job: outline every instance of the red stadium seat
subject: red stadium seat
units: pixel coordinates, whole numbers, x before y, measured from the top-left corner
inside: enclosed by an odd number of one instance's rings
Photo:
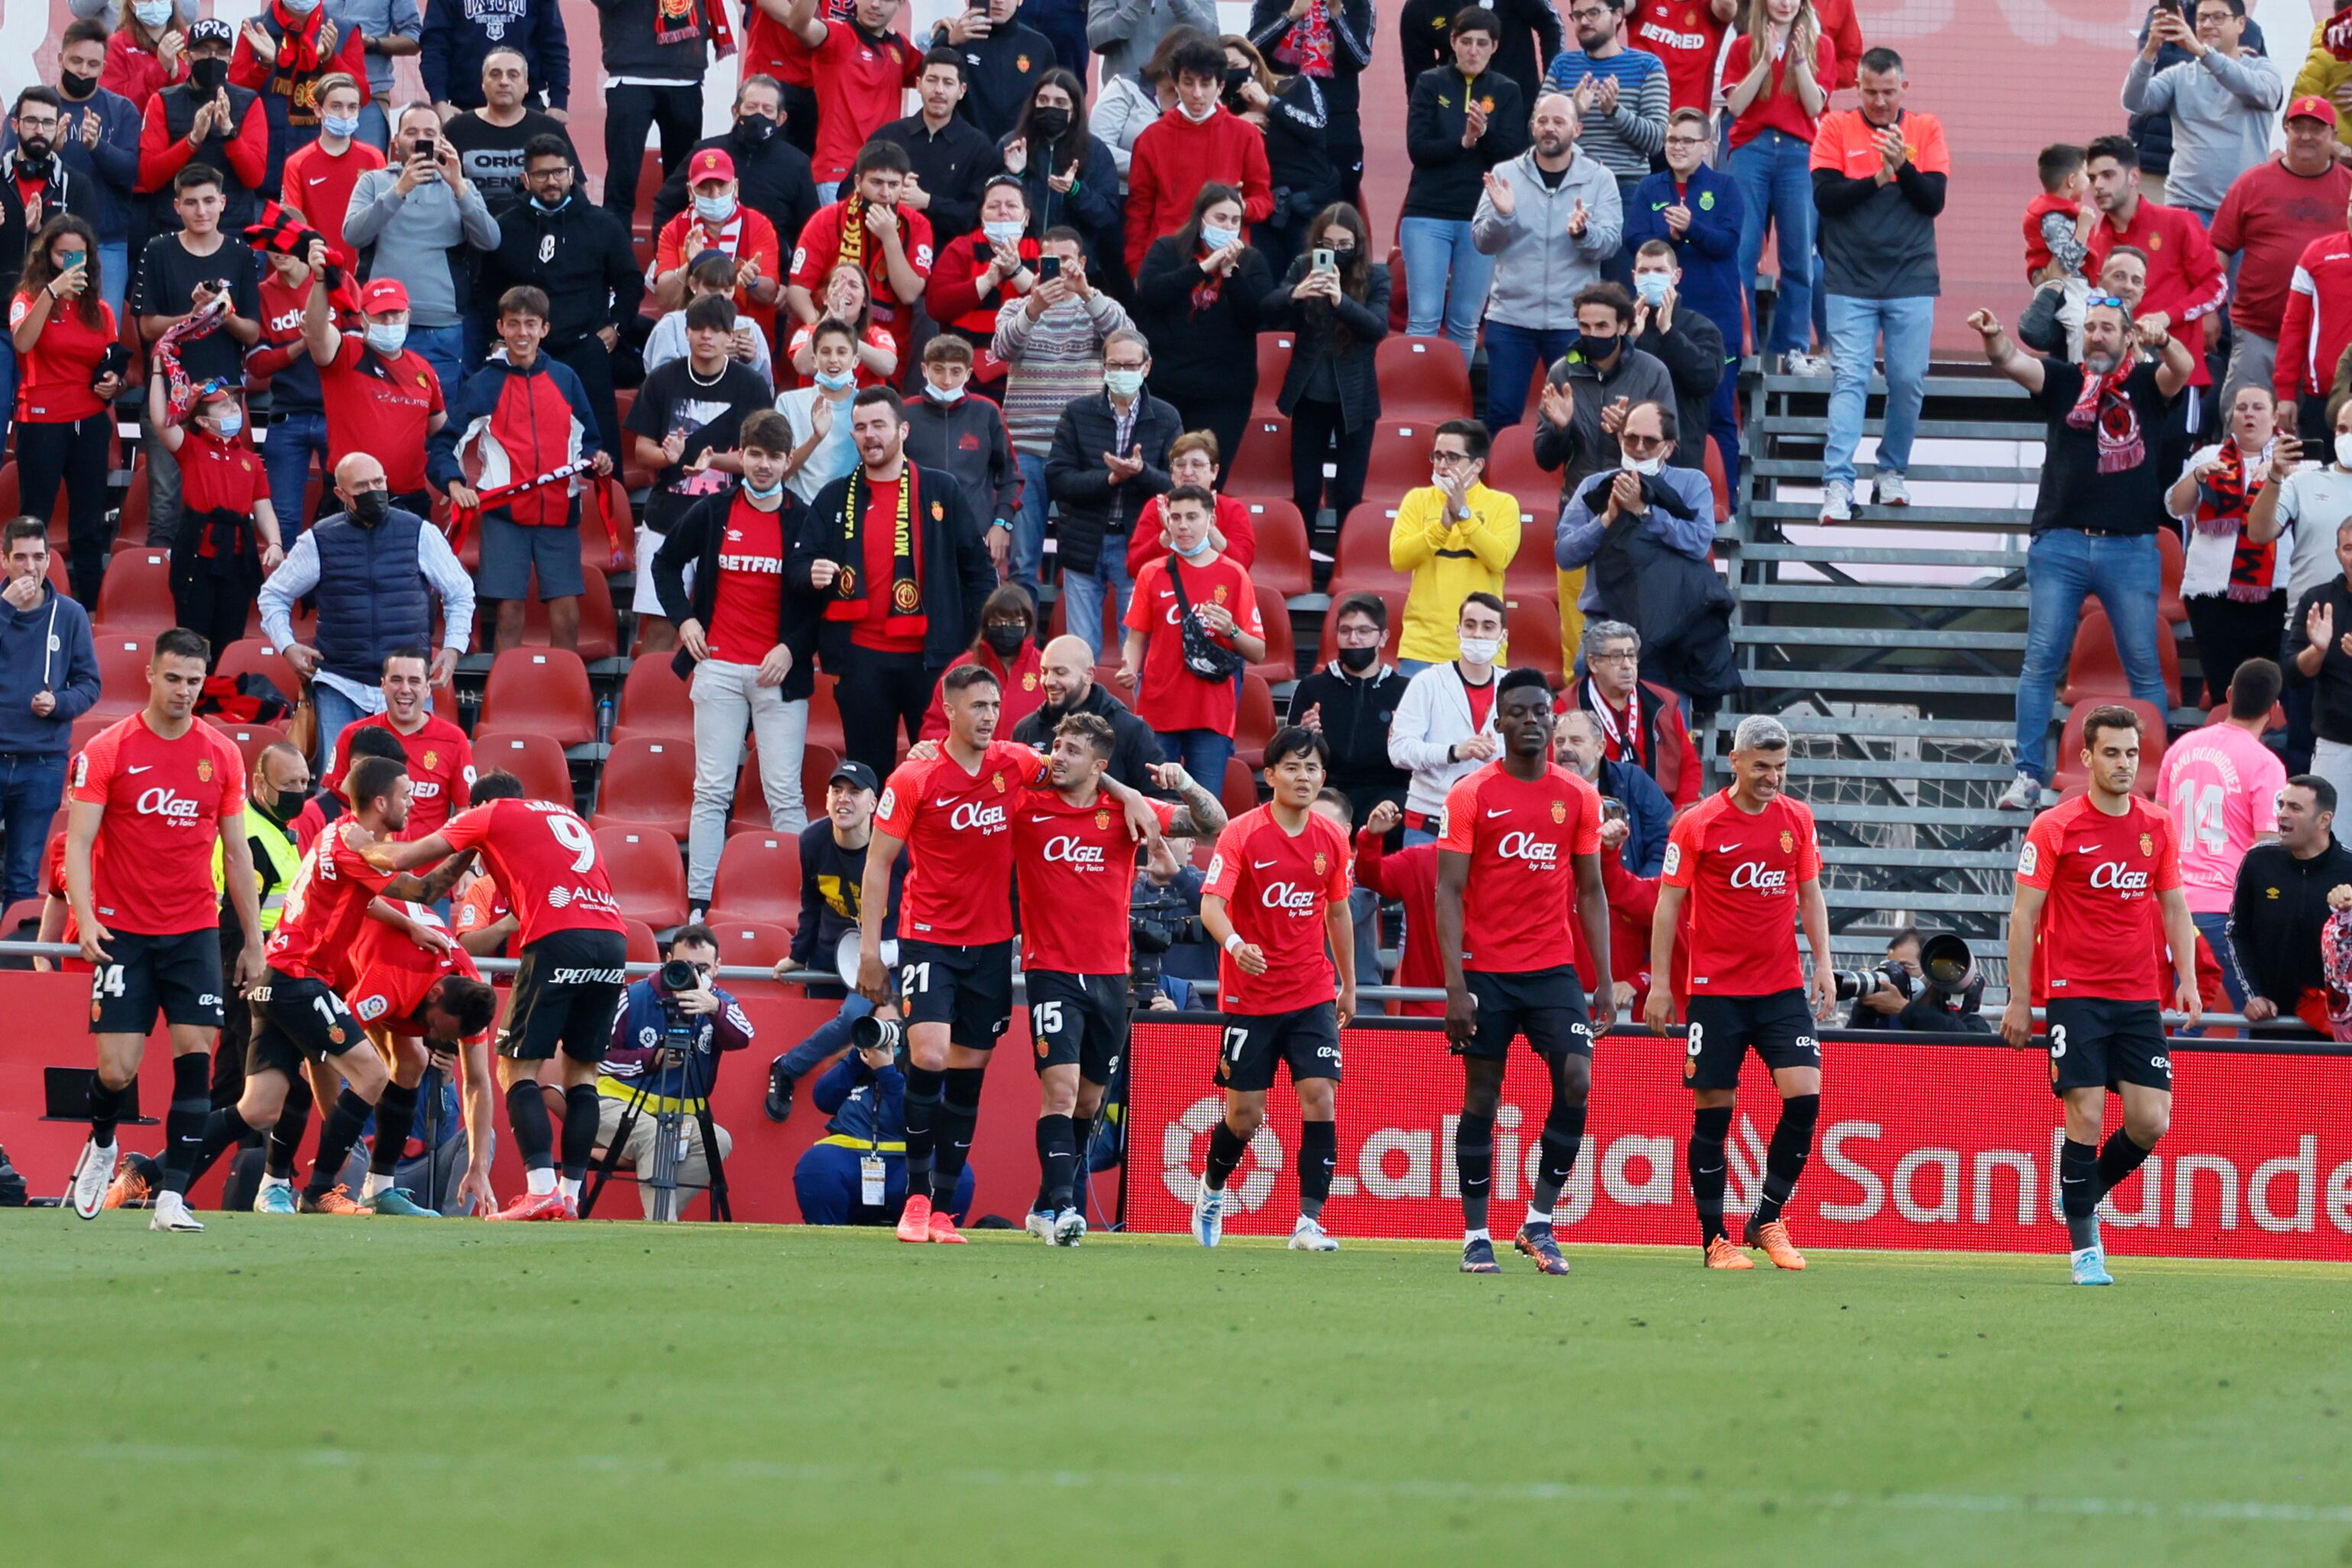
[[[677,841],[665,833],[625,828],[602,828],[594,831],[598,861],[603,864],[624,916],[643,921],[658,932],[684,923],[687,914],[687,893],[684,865]]]
[[[1522,502],[1520,546],[1506,568],[1504,587],[1507,598],[1542,594],[1557,600],[1560,589],[1555,556],[1556,514],[1541,506],[1531,511]]]
[[[615,742],[603,767],[594,826],[625,825],[666,831],[682,841],[687,833],[692,803],[695,766],[692,743],[671,737],[635,737]]]
[[[625,961],[631,963],[659,963],[662,958],[661,946],[653,929],[641,921],[625,919],[626,946]]]
[[[1555,690],[1565,685],[1559,611],[1555,597],[1531,594],[1507,601],[1507,651],[1504,661],[1510,666],[1530,665],[1542,671]]]
[[[69,735],[68,754],[77,753],[83,749],[96,735],[128,715],[122,712],[105,712],[94,708],[73,721]],[[61,805],[58,815],[60,820],[53,824],[53,831],[61,831],[66,809]]]
[[[530,731],[544,735],[562,747],[589,743],[596,738],[594,705],[582,655],[569,651],[524,646],[497,655],[485,685],[478,726],[484,730]]]
[[[132,473],[119,515],[115,538],[118,545],[126,540],[143,545],[148,536],[149,512],[151,492],[150,475],[144,460],[142,456],[134,459]],[[281,538],[290,538],[290,534],[281,531]]]
[[[1256,556],[1248,570],[1264,609],[1270,612],[1276,601],[1313,592],[1312,563],[1307,527],[1293,502],[1270,498],[1247,501],[1256,538]]]
[[[1444,337],[1422,338],[1391,334],[1378,341],[1375,350],[1375,371],[1381,390],[1383,420],[1436,422],[1471,416],[1471,387],[1467,366],[1457,345]]]
[[[171,559],[166,551],[142,548],[113,554],[106,565],[92,625],[105,632],[147,639],[179,623],[171,587]]]
[[[230,644],[222,652],[215,671],[216,675],[231,678],[248,674],[258,674],[268,679],[290,703],[297,697],[299,681],[290,664],[261,639],[247,637]]]
[[[1248,423],[1239,452],[1225,457],[1221,476],[1221,489],[1226,495],[1251,497],[1289,497],[1294,494],[1290,465],[1290,421],[1278,414],[1254,414]]]
[[[670,654],[661,653],[634,658],[620,694],[613,742],[635,736],[678,739],[691,744],[693,734],[693,712],[687,681],[676,673]]]
[[[1546,471],[1534,460],[1533,437],[1538,427],[1532,413],[1524,423],[1495,433],[1484,482],[1491,488],[1514,496],[1524,511],[1540,511],[1549,506],[1556,516],[1561,475]]]
[[[260,752],[270,745],[285,742],[288,738],[286,731],[278,726],[262,724],[226,724],[213,717],[205,720],[230,738],[238,747],[249,774],[256,768]]]
[[[1365,486],[1367,496],[1398,496],[1430,484],[1432,471],[1430,457],[1434,437],[1434,420],[1399,421],[1385,417],[1375,426]]]
[[[1291,360],[1295,340],[1291,331],[1261,331],[1256,337],[1255,347],[1257,377],[1253,415],[1280,415],[1276,404]]]
[[[2088,787],[2088,771],[2081,761],[2085,720],[2096,706],[2115,705],[2128,707],[2139,716],[2142,726],[2140,762],[2134,784],[2134,793],[2152,800],[2157,795],[2158,776],[2166,747],[2166,718],[2149,705],[2126,697],[2103,695],[2073,706],[2062,733],[2052,788],[2063,791]]]
[[[526,798],[549,800],[572,808],[576,804],[569,764],[560,745],[543,733],[488,728],[474,736],[473,747],[478,775],[499,769],[513,774],[521,781]]]
[[[2159,616],[2168,626],[2187,623],[2188,614],[2180,592],[2185,568],[2185,548],[2179,533],[2168,526],[2156,530],[2160,559],[2160,580]]]
[[[1334,580],[1340,578],[1388,580],[1402,587],[1406,578],[1391,566],[1391,543],[1401,498],[1391,496],[1358,504],[1340,522],[1332,574]]]
[[[0,517],[13,518],[22,513],[18,465],[13,460],[0,465]],[[49,540],[53,552],[62,552],[67,547],[67,522],[69,496],[61,485],[55,498],[49,521]],[[1279,493],[1288,493],[1286,483]]]
[[[754,746],[748,748],[739,776],[727,831],[731,835],[749,832],[768,833],[774,832]],[[813,742],[804,745],[802,760],[802,788],[804,810],[811,821],[822,814],[830,776],[840,761],[839,753],[830,747]]]
[[[800,904],[801,872],[799,843],[793,836],[769,831],[740,833],[728,839],[718,865],[711,900],[711,908],[727,910],[730,917],[761,920],[784,925],[796,925]]]
[[[1225,776],[1220,792],[1220,801],[1230,819],[1255,808],[1258,803],[1255,772],[1237,756],[1228,758]]]
[[[1295,633],[1286,607],[1278,602],[1262,607],[1261,612],[1265,645],[1265,657],[1247,665],[1247,674],[1271,684],[1294,682],[1297,677]]]
[[[1733,513],[1734,498],[1730,496],[1727,474],[1715,444],[1701,433],[1699,437],[1703,454],[1703,470],[1708,478],[1716,501],[1715,521],[1719,525],[1728,520]]]
[[[717,938],[722,964],[770,967],[788,959],[797,921],[797,909],[793,922],[781,923],[758,921],[727,911],[713,914],[708,922]]]
[[[1402,631],[1405,590],[1402,580],[1391,571],[1376,578],[1349,578],[1335,573],[1328,591],[1335,605],[1352,593],[1371,592],[1382,601],[1387,610],[1387,632],[1382,644],[1382,661],[1393,663]],[[1316,661],[1318,668],[1337,657],[1335,617],[1326,615]]]
[[[90,711],[107,715],[111,721],[146,706],[149,694],[148,674],[149,645],[152,636],[134,636],[98,632],[93,633],[101,687],[100,696]]]
[[[2127,697],[2132,694],[2115,642],[2113,629],[2103,609],[2094,609],[2078,626],[2060,700],[2070,705],[2086,702],[2096,703]],[[2178,644],[2169,626],[2160,619],[2155,632],[2161,677],[2168,702],[2180,690]]]
[[[822,746],[837,754],[845,749],[841,719],[836,702],[836,682],[831,679],[818,679],[810,702],[807,740],[812,747]]]
[[[610,587],[601,570],[583,572],[583,592],[579,597],[578,654],[583,661],[593,662],[614,658],[619,653],[617,621]],[[535,593],[526,603],[522,647],[542,648],[550,645],[547,612],[545,603]]]
[[[1255,674],[1245,674],[1238,710],[1235,735],[1235,755],[1255,768],[1262,766],[1264,750],[1278,725],[1268,682]]]
[[[579,533],[583,565],[591,575],[601,576],[636,569],[635,559],[635,524],[626,489],[618,476],[607,476],[598,482],[614,526],[621,537],[616,540],[609,536],[603,515],[591,496],[583,496]]]

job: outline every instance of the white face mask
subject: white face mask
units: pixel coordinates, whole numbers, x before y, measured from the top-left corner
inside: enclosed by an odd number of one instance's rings
[[[144,26],[152,29],[163,27],[173,19],[173,7],[170,0],[141,0],[132,6],[132,14]]]
[[[1216,226],[1204,224],[1200,230],[1200,237],[1202,244],[1212,251],[1220,250],[1238,240],[1241,233],[1237,228]]]
[[[1461,657],[1465,661],[1474,664],[1493,664],[1499,653],[1501,645],[1499,639],[1462,637],[1458,639]]]
[[[1204,111],[1195,114],[1180,96],[1176,106],[1179,111],[1190,121],[1196,124],[1203,123],[1215,113],[1218,107],[1217,102],[1212,101]]]
[[[1205,538],[1190,549],[1181,546],[1173,546],[1175,552],[1187,561],[1200,561],[1213,552],[1213,542]]]
[[[2337,465],[2352,470],[2352,433],[2338,434],[2334,440],[2334,450]]]
[[[993,246],[1009,250],[1017,246],[1024,233],[1024,225],[1017,221],[984,223],[982,228],[984,235]]]
[[[1654,476],[1661,472],[1664,465],[1664,455],[1645,459],[1636,459],[1631,453],[1622,453],[1621,457],[1621,466],[1624,471],[1644,476]]]
[[[698,195],[694,199],[694,207],[698,217],[706,223],[725,223],[733,217],[737,208],[737,201],[733,195],[715,196]]]
[[[950,404],[961,401],[966,394],[966,387],[960,385],[950,388],[943,388],[927,382],[925,385],[926,395],[940,403]]]
[[[404,348],[407,330],[406,323],[372,324],[365,329],[365,340],[369,348],[382,356],[390,357],[398,355]]]

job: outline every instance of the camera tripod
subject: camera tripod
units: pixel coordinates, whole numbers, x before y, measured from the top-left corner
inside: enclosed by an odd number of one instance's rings
[[[670,1108],[654,1109],[655,1134],[649,1169],[638,1170],[636,1180],[658,1193],[650,1218],[662,1222],[678,1218],[677,1176],[681,1135],[689,1113],[676,1108],[677,1101],[665,1097]],[[580,1205],[581,1217],[590,1218],[604,1186],[613,1175],[639,1118],[647,1113],[648,1086],[664,1068],[683,1065],[686,1050],[664,1047],[632,1090],[611,1140],[595,1166]],[[731,1222],[731,1205],[715,1125],[707,1095],[690,1114],[698,1127],[709,1172],[709,1192],[712,1221]]]

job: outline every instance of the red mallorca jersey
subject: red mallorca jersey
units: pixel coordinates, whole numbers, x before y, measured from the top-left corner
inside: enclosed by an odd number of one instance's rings
[[[412,786],[412,805],[406,824],[396,839],[415,841],[439,831],[468,796],[477,775],[469,738],[453,722],[430,714],[415,735],[403,735],[392,724],[388,715],[378,714],[359,719],[348,727],[332,748],[322,784],[340,797],[350,761],[348,735],[362,727],[386,730],[401,741]]]
[[[2017,872],[2018,883],[2046,891],[2037,939],[2033,993],[2037,1002],[2054,998],[2084,997],[2125,1001],[2160,1001],[2163,996],[2155,957],[2164,947],[2158,894],[2181,886],[2177,832],[2168,812],[2133,796],[2123,813],[2109,817],[2083,795],[2040,814],[2029,831]]]
[[[1574,964],[1576,954],[1572,854],[1598,854],[1601,810],[1598,793],[1585,779],[1555,765],[1532,783],[1514,777],[1497,760],[1459,779],[1447,796],[1439,849],[1471,856],[1465,902],[1464,964],[1467,969],[1497,974],[1527,973]]]
[[[762,512],[738,493],[724,524],[724,538],[717,561],[719,575],[713,610],[706,634],[710,658],[740,664],[759,664],[780,640],[783,597],[783,561],[788,549],[782,509]]]
[[[1219,979],[1222,1011],[1264,1017],[1331,1002],[1337,994],[1337,971],[1327,946],[1326,911],[1334,903],[1344,904],[1351,889],[1347,833],[1328,819],[1310,810],[1304,830],[1294,837],[1274,820],[1271,806],[1261,806],[1233,819],[1220,836],[1202,893],[1225,898],[1234,929],[1245,942],[1256,945],[1267,959],[1267,971],[1255,977],[1242,973],[1230,951],[1220,957]]]
[[[397,1035],[421,1035],[423,1029],[422,1011],[426,995],[443,978],[452,976],[473,979],[482,977],[472,958],[461,946],[442,954],[420,946],[404,932],[385,923],[364,921],[352,946],[352,967],[356,977],[345,998],[362,1025],[383,1028]],[[445,930],[437,915],[427,906],[406,901],[396,905],[414,921]]]
[[[1128,832],[1123,808],[1105,795],[1084,807],[1071,805],[1057,793],[1049,789],[1026,792],[1016,803],[1013,833],[1023,941],[1022,966],[1024,971],[1126,977],[1129,969],[1129,909],[1135,872],[1135,842]],[[1174,817],[1174,806],[1151,801],[1163,832]]]
[[[554,932],[572,929],[627,932],[587,824],[567,807],[551,801],[501,799],[457,814],[440,831],[455,851],[478,850],[520,922],[520,945],[524,947]]]
[[[69,800],[106,808],[91,852],[91,903],[99,920],[110,929],[143,936],[167,936],[215,928],[219,915],[211,866],[214,845],[224,823],[244,812],[246,794],[244,760],[233,741],[213,726],[195,720],[178,739],[165,739],[149,727],[142,710],[99,733],[74,761]]]
[[[1814,822],[1809,808],[1784,794],[1777,797],[1753,815],[1734,804],[1727,788],[1682,814],[1672,829],[1663,868],[1664,883],[1688,890],[1691,995],[1765,996],[1804,985],[1797,947],[1798,888],[1819,875],[1821,862]]]
[[[906,842],[908,866],[901,895],[898,936],[939,945],[972,946],[1009,940],[1013,933],[1013,901],[1007,894],[1013,862],[1013,810],[1024,789],[1043,782],[1045,763],[1036,752],[1008,741],[991,741],[976,771],[969,773],[945,752],[928,762],[905,762],[890,774],[879,800],[873,827]]]
[[[347,840],[356,822],[347,816],[329,825],[306,853],[286,894],[282,912],[265,952],[269,967],[289,977],[306,977],[340,988],[352,972],[352,948],[372,901],[397,874],[374,869]]]

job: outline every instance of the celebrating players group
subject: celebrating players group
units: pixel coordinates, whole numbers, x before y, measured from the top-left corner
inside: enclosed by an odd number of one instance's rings
[[[497,1043],[498,1074],[528,1189],[501,1209],[488,1188],[486,1126],[463,1189],[478,1213],[501,1220],[572,1219],[597,1132],[594,1079],[625,987],[625,929],[589,829],[567,805],[525,799],[511,774],[477,779],[468,809],[411,838],[409,769],[392,756],[360,756],[343,778],[343,807],[303,856],[266,946],[244,816],[245,767],[234,745],[194,716],[208,653],[200,636],[175,629],[155,640],[147,706],[100,734],[75,760],[64,862],[73,935],[93,969],[91,1133],[71,1176],[76,1211],[94,1217],[117,1173],[116,1129],[158,1010],[169,1026],[174,1072],[153,1229],[198,1230],[184,1194],[220,1153],[277,1123],[291,1086],[321,1062],[341,1079],[301,1207],[341,1213],[425,1213],[390,1183],[428,1055],[457,1051],[478,1082],[496,998],[430,910],[478,864],[520,922],[520,961]],[[887,908],[895,861],[908,856],[894,956],[873,922],[862,929],[858,988],[905,1034],[908,1192],[899,1240],[961,1243],[948,1204],[970,1155],[985,1067],[1013,1013],[1015,906],[1041,1091],[1033,1233],[1063,1247],[1083,1239],[1076,1160],[1128,1042],[1129,897],[1137,852],[1166,857],[1165,835],[1216,835],[1200,918],[1223,950],[1215,1082],[1226,1099],[1192,1205],[1194,1239],[1216,1246],[1237,1170],[1282,1065],[1302,1110],[1293,1249],[1336,1250],[1322,1216],[1336,1164],[1341,1030],[1356,1009],[1348,834],[1322,811],[1328,749],[1318,731],[1283,728],[1264,753],[1269,802],[1228,821],[1215,797],[1172,763],[1153,771],[1171,805],[1108,778],[1114,732],[1092,715],[1066,717],[1046,756],[995,737],[1002,695],[995,675],[967,664],[942,678],[948,737],[916,747],[882,790],[864,873],[864,908]],[[1810,1154],[1822,1092],[1817,1021],[1835,1002],[1813,816],[1784,792],[1790,737],[1778,720],[1754,716],[1736,731],[1729,784],[1675,820],[1654,924],[1645,1025],[1664,1032],[1685,998],[1684,1079],[1695,1100],[1685,1165],[1707,1268],[1805,1267],[1782,1216]],[[1566,1274],[1552,1210],[1580,1152],[1598,1037],[1615,1019],[1608,988],[1588,1000],[1575,964],[1578,923],[1600,975],[1611,973],[1598,792],[1552,759],[1553,697],[1540,672],[1517,668],[1496,677],[1493,717],[1502,753],[1454,786],[1443,813],[1434,913],[1446,989],[1444,1035],[1465,1067],[1455,1155],[1465,1222],[1462,1270],[1498,1270],[1488,1219],[1496,1106],[1511,1042],[1524,1037],[1550,1078],[1537,1181],[1513,1245],[1546,1274]],[[2107,1284],[2096,1204],[2144,1160],[2169,1118],[2170,1073],[2158,1009],[2168,948],[2179,1006],[2197,1022],[2194,945],[2170,817],[2133,795],[2140,731],[2129,709],[2105,708],[2085,724],[2089,791],[2036,821],[2021,862],[2004,1036],[2020,1048],[2032,1040],[2029,998],[2048,998],[2052,1084],[2066,1109],[2061,1190],[2076,1281]],[[1738,1243],[1725,1227],[1726,1148],[1742,1063],[1752,1048],[1782,1097],[1760,1188]],[[214,1110],[209,1054],[225,1013],[214,859],[244,940],[229,980],[254,1017],[241,1098]],[[357,1200],[334,1180],[373,1116],[376,1152]],[[2122,1090],[2126,1124],[2099,1144],[2107,1089]],[[267,1213],[297,1207],[282,1177],[255,1205]],[[1795,940],[1800,924],[1816,960],[1808,986]],[[562,1105],[560,1167],[550,1096]]]

